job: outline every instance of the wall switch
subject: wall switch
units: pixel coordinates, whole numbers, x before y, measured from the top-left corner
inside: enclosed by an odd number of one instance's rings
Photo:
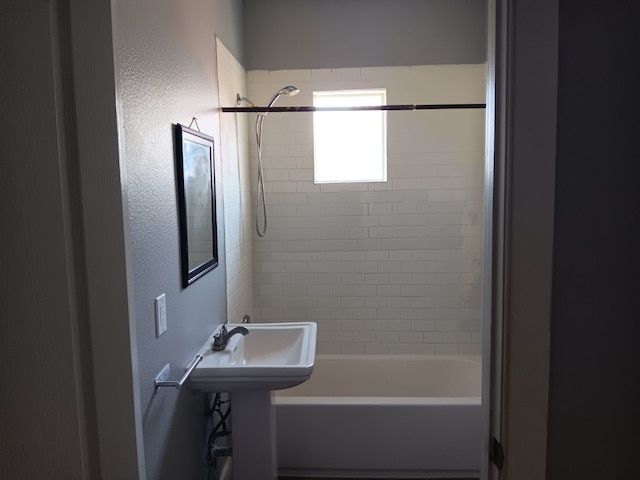
[[[156,337],[161,336],[167,329],[167,319],[166,298],[166,294],[163,294],[155,298],[155,308],[156,330]]]

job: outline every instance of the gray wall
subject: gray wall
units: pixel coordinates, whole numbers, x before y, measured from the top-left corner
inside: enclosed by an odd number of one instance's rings
[[[77,382],[73,335],[77,319],[73,301],[73,265],[66,252],[69,230],[64,220],[69,207],[63,185],[66,178],[67,160],[64,143],[58,135],[56,123],[64,120],[56,105],[59,95],[51,79],[62,70],[56,58],[60,40],[56,30],[56,11],[46,3],[10,1],[0,4],[0,107],[3,114],[0,131],[2,173],[0,177],[0,362],[0,478],[40,478],[44,475],[54,478],[80,479],[85,466],[81,454],[83,446],[83,419],[78,410],[83,388]],[[20,74],[8,76],[7,71]]]
[[[634,65],[636,58],[628,46],[640,44],[640,32],[637,27],[637,5],[633,1],[605,2],[562,0],[560,4],[556,207],[551,348],[550,407],[547,479],[640,478],[638,455],[640,448],[640,375],[640,306],[638,302],[640,259],[638,252],[640,236],[636,223],[640,204],[637,107],[640,99],[637,88],[640,76]]]
[[[505,478],[524,480],[543,478],[545,465],[548,388],[549,341],[552,271],[556,114],[557,52],[557,0],[517,0],[499,3],[500,21],[503,14],[509,17],[509,29],[497,33],[499,41],[509,38],[507,54],[500,46],[499,59],[506,58],[506,69],[500,59],[497,68],[498,99],[497,154],[506,161],[497,163],[496,181],[505,183],[504,199],[506,203],[504,238],[497,234],[494,239],[501,250],[495,256],[503,256],[504,264],[498,263],[494,269],[494,278],[500,281],[494,285],[494,325],[504,315],[503,330],[492,339],[501,351],[493,360],[500,363],[504,370],[491,381],[502,382],[502,428],[499,434],[505,448]]]
[[[215,10],[215,16],[213,20],[213,28],[217,37],[221,39],[227,49],[229,50],[239,63],[243,64],[244,54],[244,34],[243,30],[244,8],[244,0],[214,0]]]
[[[1,478],[135,478],[138,473],[138,443],[133,376],[125,230],[118,145],[110,3],[98,0],[79,3],[58,1],[41,4],[10,2],[2,3],[2,72],[1,106],[6,123],[2,123],[2,278],[0,350],[2,355]]]
[[[202,442],[203,436],[202,398],[187,389],[154,391],[153,378],[165,363],[171,363],[175,379],[225,314],[224,264],[184,291],[180,286],[173,147],[171,124],[199,116],[201,129],[218,138],[215,33],[219,32],[228,48],[241,59],[241,0],[193,1],[187,10],[180,2],[112,2],[4,2],[0,3],[0,87],[2,170],[0,181],[1,266],[0,271],[0,478],[138,478],[203,478]],[[169,331],[156,340],[152,299],[162,292],[168,293]],[[111,13],[117,30],[112,32]]]
[[[146,475],[148,479],[202,478],[205,469],[203,460],[204,402],[201,394],[195,394],[188,388],[154,390],[153,378],[168,362],[172,368],[172,377],[177,379],[217,325],[226,320],[225,256],[224,233],[216,58],[216,25],[223,25],[232,38],[222,40],[238,49],[238,18],[231,14],[238,11],[239,2],[192,1],[186,9],[182,2],[158,2],[151,0],[138,2],[118,1],[116,18],[119,71],[120,116],[130,223],[139,381]],[[178,224],[172,123],[188,125],[194,116],[198,118],[199,129],[215,138],[219,266],[185,289],[181,287]],[[168,331],[156,339],[154,298],[163,293],[167,296]]]
[[[486,61],[486,0],[264,0],[245,0],[245,70],[265,69],[270,70],[289,69],[424,65],[435,64],[478,64]]]

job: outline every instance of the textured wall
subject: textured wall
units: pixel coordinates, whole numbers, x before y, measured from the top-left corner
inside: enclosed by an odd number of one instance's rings
[[[139,378],[147,479],[203,478],[203,399],[186,388],[179,391],[168,389],[154,390],[153,379],[167,362],[172,366],[172,378],[178,378],[215,327],[226,319],[224,218],[222,207],[222,182],[215,46],[215,26],[230,19],[221,18],[219,3],[199,0],[185,8],[182,2],[117,2],[118,60],[120,64],[120,87],[122,134],[132,247]],[[178,225],[172,123],[188,125],[194,116],[198,117],[199,129],[215,138],[217,212],[218,218],[219,266],[185,289],[181,287]],[[169,330],[159,338],[155,338],[154,297],[166,292]]]
[[[312,115],[307,113],[271,114],[266,118],[264,133],[264,158],[269,225],[265,238],[254,237],[254,281],[256,314],[261,321],[310,320],[319,322],[318,351],[325,353],[480,353],[480,286],[482,251],[482,206],[484,151],[484,110],[394,112],[388,114],[388,181],[384,183],[313,184]],[[386,87],[388,104],[417,103],[464,103],[484,101],[484,65],[436,66],[272,71],[248,72],[248,92],[253,101],[263,105],[282,85],[294,84],[302,90],[298,96],[280,99],[278,105],[311,105],[313,90]],[[257,163],[255,144],[251,142],[252,164]]]
[[[478,64],[486,61],[486,0],[269,0],[246,0],[245,5],[245,69],[250,70],[264,69],[271,70],[292,69],[418,65],[435,64]]]
[[[0,305],[0,376],[3,384],[0,390],[0,478],[54,478],[81,479],[87,463],[83,460],[84,420],[79,411],[83,395],[75,339],[78,317],[73,299],[75,295],[72,256],[67,256],[71,233],[65,219],[69,213],[68,198],[64,186],[67,181],[67,155],[64,136],[59,136],[58,121],[64,126],[64,117],[57,104],[59,93],[51,79],[65,73],[58,61],[60,37],[56,29],[56,9],[45,3],[10,2],[0,3],[0,55],[3,73],[0,77],[0,104],[4,117],[0,131],[3,173],[0,182],[0,241],[1,245]]]

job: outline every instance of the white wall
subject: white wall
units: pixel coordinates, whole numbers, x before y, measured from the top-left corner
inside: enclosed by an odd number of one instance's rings
[[[220,142],[222,167],[225,228],[225,249],[227,276],[227,318],[231,323],[241,321],[244,315],[253,313],[253,284],[252,233],[253,225],[251,204],[250,169],[247,139],[248,115],[225,113],[220,116]],[[236,94],[245,95],[245,70],[221,41],[217,39],[217,51],[219,102],[221,106],[236,106]]]
[[[389,112],[388,116],[388,182],[318,185],[313,183],[312,113],[270,114],[265,120],[263,156],[270,228],[263,239],[254,235],[254,305],[259,321],[308,320],[318,321],[318,352],[325,353],[480,353],[480,287],[482,251],[482,197],[484,158],[484,110]],[[248,71],[248,96],[257,104],[264,104],[282,85],[293,84],[300,88],[300,95],[278,99],[278,105],[312,105],[312,91],[386,87],[388,104],[418,103],[480,103],[484,102],[485,65],[460,65],[302,70]],[[253,167],[257,164],[254,131],[249,134]],[[252,185],[255,194],[256,173],[252,169]]]

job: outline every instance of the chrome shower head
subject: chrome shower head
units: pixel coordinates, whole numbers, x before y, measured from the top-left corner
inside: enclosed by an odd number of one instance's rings
[[[281,95],[290,96],[294,96],[298,94],[299,90],[297,87],[289,85],[284,87],[277,91],[271,99],[266,108],[270,108]]]
[[[289,96],[294,96],[298,94],[299,93],[299,89],[297,87],[289,85],[290,86],[283,87],[278,93]]]

